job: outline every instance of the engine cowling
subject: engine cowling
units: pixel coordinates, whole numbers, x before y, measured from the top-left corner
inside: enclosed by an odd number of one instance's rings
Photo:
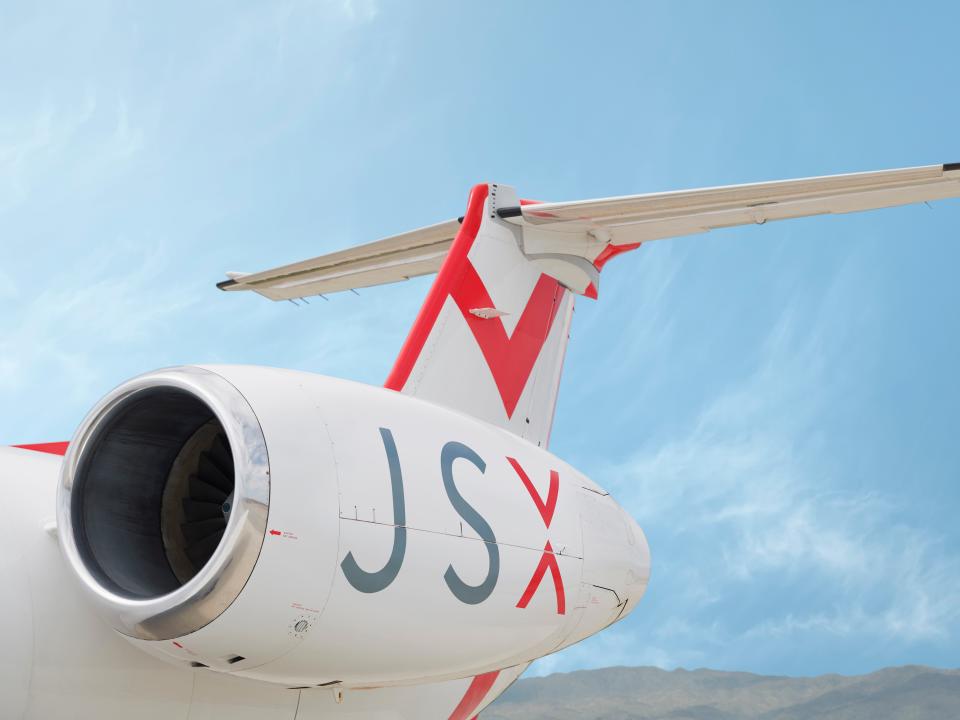
[[[111,627],[145,650],[170,662],[295,686],[404,684],[462,677],[529,661],[594,633],[630,612],[643,593],[649,574],[649,552],[641,530],[600,488],[561,460],[511,434],[461,414],[387,390],[305,373],[257,367],[176,367],[135,378],[108,394],[84,420],[64,461],[58,505],[61,547],[82,586]]]

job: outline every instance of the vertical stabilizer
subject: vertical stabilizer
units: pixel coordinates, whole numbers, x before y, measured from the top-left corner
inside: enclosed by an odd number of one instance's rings
[[[463,221],[386,383],[386,387],[459,410],[505,428],[542,447],[548,444],[574,303],[573,294],[522,252],[523,228],[498,216],[496,209],[521,205],[512,187],[482,183],[472,189]]]

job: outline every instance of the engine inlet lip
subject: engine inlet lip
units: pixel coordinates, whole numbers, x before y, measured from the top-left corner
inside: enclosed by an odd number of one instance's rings
[[[185,366],[160,370],[139,376],[117,387],[99,402],[83,421],[70,444],[62,466],[57,501],[58,536],[62,552],[87,593],[110,624],[121,634],[144,640],[170,640],[197,631],[217,618],[236,600],[254,569],[266,534],[270,491],[269,457],[263,433],[254,411],[238,389],[220,375],[200,367]],[[223,537],[210,559],[190,580],[172,592],[152,598],[132,598],[119,593],[99,580],[88,566],[77,540],[73,509],[78,499],[74,492],[90,447],[96,441],[99,432],[116,412],[142,393],[158,389],[173,389],[189,393],[210,409],[225,431],[234,461],[235,488],[231,511]]]

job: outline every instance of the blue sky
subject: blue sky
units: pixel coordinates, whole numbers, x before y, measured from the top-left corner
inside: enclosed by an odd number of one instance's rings
[[[430,280],[423,279],[296,307],[214,290],[224,270],[258,270],[459,215],[474,181],[513,183],[528,198],[574,199],[960,160],[955,43],[950,42],[960,11],[953,3],[549,3],[419,4],[347,0],[340,2],[157,4],[149,6],[95,2],[0,7],[0,443],[66,439],[95,399],[131,375],[176,363],[223,361],[280,365],[382,384]],[[578,304],[552,449],[611,489],[647,530],[655,563],[650,591],[638,610],[612,630],[534,666],[537,673],[619,664],[721,668],[785,674],[854,673],[892,664],[960,665],[960,446],[958,440],[960,309],[960,201],[738,229],[655,243],[607,265],[598,301]]]

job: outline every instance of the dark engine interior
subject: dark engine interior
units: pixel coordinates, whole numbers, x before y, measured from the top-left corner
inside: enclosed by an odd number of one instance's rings
[[[132,599],[154,598],[172,592],[186,583],[208,562],[221,541],[230,516],[234,487],[234,465],[230,445],[220,422],[206,404],[184,390],[169,388],[152,388],[134,393],[110,412],[85,447],[77,469],[71,511],[77,545],[88,570],[109,590]]]

